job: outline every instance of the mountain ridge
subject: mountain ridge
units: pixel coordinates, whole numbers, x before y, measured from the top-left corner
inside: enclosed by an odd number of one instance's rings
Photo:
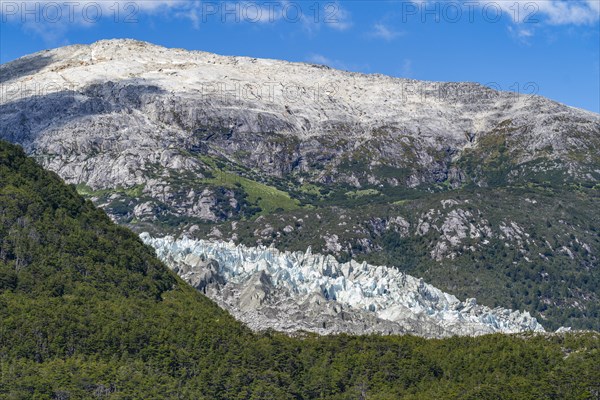
[[[340,68],[334,68],[324,64],[302,61],[294,61],[270,58],[221,54],[202,50],[190,50],[183,48],[175,48],[154,44],[150,42],[129,38],[120,38],[118,39],[104,39],[88,44],[74,44],[43,50],[0,64],[6,66],[10,64],[22,64],[30,61],[30,59],[57,52],[59,50],[84,50],[89,49],[93,46],[108,47],[123,45],[132,45],[144,48],[151,48],[163,50],[167,49],[172,51],[194,55],[207,56],[220,58],[233,64],[236,60],[242,60],[248,62],[259,62],[296,65],[341,72],[346,74],[387,79],[415,83],[462,85],[477,87],[486,90],[501,92],[475,81],[454,81],[420,80],[411,78],[391,76],[381,73],[372,73],[347,70]],[[599,115],[595,112],[590,110],[564,104],[566,106],[577,111],[594,115]],[[11,74],[7,75],[6,72],[2,82],[10,82]],[[523,94],[525,96],[544,98],[546,97],[535,94],[531,95]],[[559,100],[547,99],[558,104],[563,104]],[[512,93],[519,94],[510,91],[504,91],[504,93]]]

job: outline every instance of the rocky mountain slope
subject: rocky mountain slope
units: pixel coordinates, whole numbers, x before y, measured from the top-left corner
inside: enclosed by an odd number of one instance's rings
[[[139,232],[231,239],[247,245],[274,244],[278,249],[305,250],[308,246],[344,261],[351,258],[394,266],[461,298],[477,297],[482,304],[528,310],[551,329],[561,325],[600,329],[598,304],[600,235],[598,181],[600,174],[600,116],[541,98],[491,90],[478,84],[425,82],[339,71],[316,65],[218,55],[165,48],[131,40],[114,40],[41,52],[0,66],[0,137],[19,143],[45,167],[57,173],[108,212],[114,220]]]
[[[477,304],[475,299],[468,299],[464,302],[418,279],[390,268],[351,261],[340,265],[333,257],[304,252],[284,253],[272,248],[250,248],[232,243],[197,241],[187,239],[175,240],[171,237],[156,239],[144,232],[142,240],[156,249],[159,257],[185,280],[217,302],[250,327],[260,331],[270,329],[292,333],[303,330],[321,334],[344,333],[363,334],[367,333],[412,334],[427,337],[444,337],[456,335],[478,335],[492,333],[544,332],[543,327],[527,313],[498,308],[493,310]]]
[[[363,397],[396,398],[450,398],[459,392],[473,398],[489,397],[490,393],[502,392],[508,397],[571,397],[588,398],[597,394],[599,334],[525,334],[427,340],[410,336],[326,336],[306,335],[296,338],[273,332],[253,333],[167,269],[133,233],[112,223],[104,213],[86,201],[54,174],[44,170],[18,148],[0,140],[0,399],[194,398],[222,400],[240,398],[277,399],[343,399]]]
[[[508,181],[518,181],[527,163],[536,162],[538,171],[557,170],[591,181],[598,181],[598,154],[588,151],[599,146],[600,116],[537,97],[495,91],[476,84],[424,82],[344,72],[314,65],[234,57],[169,49],[130,40],[102,41],[89,46],[73,46],[40,53],[1,66],[4,95],[0,114],[4,137],[21,143],[71,183],[84,183],[93,190],[144,185],[139,191],[155,200],[144,208],[156,208],[158,200],[186,211],[192,203],[207,204],[205,218],[210,220],[228,216],[216,214],[201,192],[178,192],[182,188],[163,178],[171,173],[187,172],[196,179],[211,178],[209,157],[221,157],[272,178],[295,174],[300,182],[345,183],[354,187],[380,185],[417,187],[421,184],[446,182],[455,187],[472,180],[482,186],[491,183],[476,161],[507,161],[512,167]]]

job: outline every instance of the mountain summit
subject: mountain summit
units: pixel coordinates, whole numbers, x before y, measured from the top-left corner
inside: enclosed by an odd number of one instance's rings
[[[427,82],[340,71],[317,65],[241,57],[227,57],[209,53],[170,49],[132,40],[107,40],[85,46],[77,45],[39,53],[2,65],[0,72],[5,88],[2,104],[4,135],[39,149],[59,142],[65,151],[98,151],[102,154],[130,149],[104,168],[101,174],[94,174],[98,167],[81,171],[79,163],[55,161],[54,167],[70,180],[84,180],[94,188],[142,182],[131,170],[136,164],[149,162],[149,149],[205,145],[211,150],[237,159],[245,165],[279,177],[291,173],[304,173],[317,182],[342,181],[357,186],[380,178],[372,169],[380,165],[407,170],[406,176],[397,177],[397,185],[416,186],[420,184],[449,181],[455,186],[471,178],[484,185],[487,179],[456,162],[469,154],[485,158],[491,144],[503,144],[512,164],[518,165],[541,159],[557,162],[572,174],[598,181],[597,171],[585,169],[598,160],[588,149],[599,147],[600,115],[570,107],[536,96],[496,91],[478,84]],[[344,171],[339,165],[347,158],[366,162],[367,170]],[[28,110],[27,118],[19,120],[9,112],[19,106],[24,111],[33,100],[37,110]],[[72,131],[82,118],[87,122],[85,132]],[[64,110],[52,108],[58,98],[64,100]]]

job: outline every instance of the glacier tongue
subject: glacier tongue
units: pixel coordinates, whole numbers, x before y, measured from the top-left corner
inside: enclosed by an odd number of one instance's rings
[[[427,337],[443,337],[455,335],[477,335],[497,332],[512,333],[528,331],[543,332],[543,327],[528,313],[478,305],[474,299],[460,300],[418,279],[392,268],[355,262],[339,263],[334,257],[311,253],[310,248],[305,252],[281,252],[274,248],[258,247],[253,248],[230,243],[167,237],[154,239],[147,233],[142,233],[142,240],[156,249],[158,257],[187,281],[227,309],[237,318],[256,330],[272,329],[289,332],[304,330],[322,334],[337,333],[409,333]]]

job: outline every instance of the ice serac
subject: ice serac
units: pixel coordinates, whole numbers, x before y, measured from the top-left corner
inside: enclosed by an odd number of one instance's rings
[[[304,330],[322,334],[339,333],[408,333],[426,337],[445,337],[455,335],[478,335],[492,333],[544,332],[543,328],[529,313],[479,305],[472,298],[462,301],[414,277],[384,266],[374,266],[354,261],[339,263],[334,257],[311,253],[310,247],[306,252],[281,252],[273,248],[261,247],[247,247],[230,243],[168,237],[154,238],[143,232],[141,239],[156,249],[158,257],[185,279],[255,330],[272,329],[289,332]]]

